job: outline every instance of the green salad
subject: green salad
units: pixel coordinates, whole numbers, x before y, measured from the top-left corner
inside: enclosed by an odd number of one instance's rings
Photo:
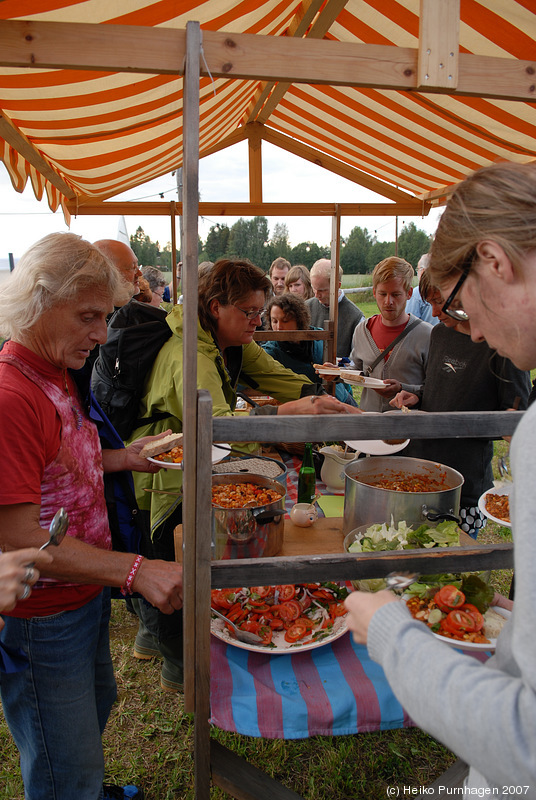
[[[450,521],[441,522],[436,526],[422,524],[415,530],[402,521],[395,525],[392,518],[390,524],[372,524],[365,532],[362,537],[349,545],[348,551],[352,553],[412,549],[454,546],[460,546],[460,531],[456,522]],[[362,591],[375,592],[385,588],[386,584],[383,578],[369,579],[352,582],[355,587]]]
[[[434,527],[424,523],[415,530],[403,520],[397,525],[377,524],[371,525],[360,539],[353,542],[348,548],[349,552],[367,552],[393,550],[414,549],[453,546],[459,546],[460,540],[460,532],[456,522],[450,521],[441,522]]]

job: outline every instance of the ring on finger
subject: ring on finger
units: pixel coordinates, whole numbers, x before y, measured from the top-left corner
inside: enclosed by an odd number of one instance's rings
[[[35,575],[35,571],[33,567],[32,566],[28,566],[27,565],[25,574],[23,580],[24,583],[28,584],[33,582]]]

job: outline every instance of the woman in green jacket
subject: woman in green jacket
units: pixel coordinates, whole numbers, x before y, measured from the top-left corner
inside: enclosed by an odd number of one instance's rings
[[[229,416],[235,413],[237,384],[247,385],[275,398],[281,405],[254,409],[253,413],[296,414],[318,414],[359,413],[359,411],[326,394],[317,395],[317,386],[305,375],[300,375],[282,366],[253,341],[253,336],[272,290],[270,281],[263,271],[246,260],[220,259],[199,278],[197,370],[197,386],[211,393],[214,416]],[[159,412],[168,413],[168,417],[136,430],[135,438],[168,430],[182,432],[183,352],[183,307],[176,306],[166,319],[173,333],[160,350],[147,382],[138,417],[150,417]],[[173,529],[182,521],[182,471],[164,469],[154,475],[135,477],[137,498],[140,507],[150,514],[155,556],[174,561]],[[138,604],[145,627],[141,626],[136,638],[135,655],[142,658],[161,653],[164,657],[162,680],[163,687],[176,690],[182,682],[182,624],[180,615],[164,616],[142,601]],[[144,492],[144,488],[180,492],[177,496]]]

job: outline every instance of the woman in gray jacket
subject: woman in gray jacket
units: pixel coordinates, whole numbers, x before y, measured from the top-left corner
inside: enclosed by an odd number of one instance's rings
[[[536,499],[533,480],[536,473],[536,406],[529,407],[513,438],[510,452],[515,489],[509,498],[515,551],[516,597],[513,612],[499,636],[495,656],[483,664],[439,642],[425,625],[411,617],[405,606],[387,590],[374,594],[354,593],[346,600],[350,613],[350,626],[358,643],[367,643],[371,657],[382,665],[393,690],[413,720],[471,765],[464,794],[536,797],[536,638],[534,634],[534,615],[536,607],[536,538],[534,534]],[[501,355],[509,358],[523,371],[536,367],[536,166],[500,162],[475,173],[458,186],[441,218],[431,251],[430,278],[446,299],[442,310],[459,321],[469,321],[473,342],[485,341]]]

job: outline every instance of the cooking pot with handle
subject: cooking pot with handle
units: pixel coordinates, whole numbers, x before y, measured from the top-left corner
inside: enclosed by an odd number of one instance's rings
[[[223,508],[212,504],[212,556],[214,560],[224,559],[269,557],[277,555],[282,549],[283,541],[286,489],[276,480],[254,474],[223,473],[212,476],[212,485],[251,483],[277,492],[280,497],[272,502],[257,506],[240,508]]]
[[[392,517],[395,525],[402,521],[415,527],[425,522],[440,522],[447,519],[460,523],[459,512],[461,490],[464,480],[463,476],[452,468],[435,462],[399,456],[378,456],[356,460],[346,467],[343,533],[346,534],[360,526],[374,524],[380,520],[389,523]],[[370,485],[376,481],[395,477],[402,474],[406,480],[429,479],[438,485],[430,491],[403,491]]]

